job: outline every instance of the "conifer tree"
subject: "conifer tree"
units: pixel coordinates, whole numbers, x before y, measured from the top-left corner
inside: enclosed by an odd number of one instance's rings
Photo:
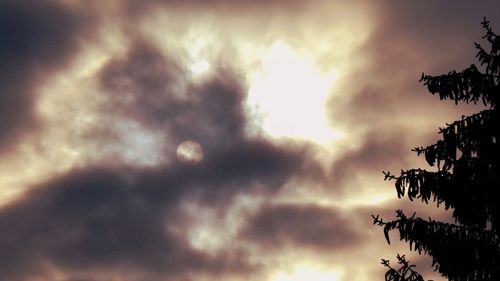
[[[439,76],[422,75],[421,80],[431,94],[437,94],[441,100],[452,100],[457,104],[461,102],[479,104],[483,104],[486,109],[440,128],[441,139],[434,144],[413,149],[418,155],[422,155],[430,166],[435,167],[434,171],[419,169],[402,170],[399,177],[384,171],[385,180],[394,180],[398,198],[406,197],[410,200],[421,200],[427,204],[434,203],[447,209],[451,209],[455,223],[452,224],[407,215],[401,210],[396,211],[396,220],[386,222],[378,216],[373,216],[375,224],[382,226],[388,243],[390,243],[388,233],[392,230],[398,230],[401,239],[409,244],[411,250],[431,255],[433,268],[451,281],[500,280],[500,198],[499,194],[500,188],[500,113],[498,107],[500,96],[500,37],[493,32],[489,22],[485,19],[482,24],[486,34],[483,38],[490,47],[484,48],[475,42],[480,67],[473,65],[460,72],[453,71]]]

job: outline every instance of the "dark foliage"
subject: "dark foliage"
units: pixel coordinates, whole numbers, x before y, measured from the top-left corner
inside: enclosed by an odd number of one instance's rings
[[[410,265],[408,260],[404,256],[397,255],[398,262],[401,266],[398,270],[390,266],[390,261],[382,259],[382,264],[388,269],[385,275],[385,280],[390,281],[424,281],[423,277],[417,272],[412,269],[416,266],[414,265]]]
[[[375,224],[382,226],[388,243],[390,230],[399,230],[400,239],[409,243],[411,250],[430,255],[435,269],[451,281],[500,280],[500,206],[497,195],[500,184],[500,147],[498,142],[500,138],[500,114],[498,107],[500,92],[500,37],[493,32],[488,21],[484,20],[482,24],[486,32],[484,37],[490,46],[489,51],[476,43],[478,52],[476,56],[481,64],[479,68],[474,65],[460,72],[453,71],[439,76],[422,75],[421,80],[432,95],[438,94],[441,100],[453,100],[456,105],[460,102],[482,104],[487,108],[483,111],[454,122],[439,130],[443,138],[431,146],[414,148],[415,153],[424,156],[428,164],[437,168],[435,171],[416,169],[402,171],[398,177],[384,171],[385,180],[394,180],[399,199],[405,196],[410,200],[420,200],[426,203],[433,202],[453,211],[454,224],[444,223],[429,219],[407,216],[401,210],[397,210],[397,220],[386,222],[378,216],[373,216]],[[395,279],[386,275],[386,280],[421,280],[419,279]],[[395,273],[392,268],[388,272]]]

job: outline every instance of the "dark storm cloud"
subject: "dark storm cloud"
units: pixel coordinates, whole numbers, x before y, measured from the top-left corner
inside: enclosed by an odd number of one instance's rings
[[[100,156],[107,147],[119,144],[123,136],[112,128],[123,120],[133,120],[145,128],[165,134],[165,150],[157,153],[175,157],[176,146],[188,138],[199,142],[204,150],[204,160],[197,165],[187,165],[175,162],[154,168],[127,167],[117,158],[100,165],[74,170],[30,189],[17,200],[0,208],[0,280],[24,281],[31,277],[47,277],[52,266],[68,275],[67,281],[105,281],[107,273],[129,275],[131,280],[179,279],[188,280],[194,274],[217,276],[248,274],[247,279],[261,268],[249,261],[247,251],[224,250],[213,255],[192,248],[184,232],[187,222],[180,206],[184,199],[195,197],[201,205],[224,210],[238,194],[263,194],[270,197],[291,179],[316,178],[323,173],[303,145],[279,145],[263,139],[249,139],[244,130],[247,123],[243,107],[246,89],[237,73],[219,66],[212,76],[199,82],[192,82],[182,59],[173,53],[166,54],[145,39],[137,37],[138,30],[127,26],[132,43],[128,53],[109,61],[97,75],[101,92],[107,103],[96,113],[102,122],[88,134],[88,142],[97,143],[94,153]],[[359,50],[360,57],[367,56],[370,62],[350,75],[348,97],[341,108],[332,105],[332,120],[340,120],[348,126],[365,128],[360,147],[346,152],[335,161],[329,185],[338,190],[348,190],[353,198],[358,190],[348,178],[373,174],[381,175],[374,187],[383,184],[382,170],[396,171],[403,167],[408,156],[417,157],[410,152],[409,140],[414,134],[416,117],[437,112],[432,105],[439,102],[417,82],[421,72],[437,74],[469,65],[474,54],[472,42],[481,36],[480,21],[485,14],[495,23],[499,8],[488,8],[491,2],[472,3],[457,0],[453,5],[427,1],[388,1],[371,4],[378,18],[373,34]],[[0,80],[0,147],[6,148],[23,130],[36,125],[33,107],[36,97],[36,89],[47,75],[63,68],[76,52],[82,34],[89,30],[87,18],[65,6],[46,1],[3,1],[0,6],[0,54],[2,65]],[[307,249],[326,255],[334,251],[363,250],[355,245],[366,245],[376,240],[385,244],[382,231],[357,230],[360,226],[371,228],[371,213],[379,213],[376,206],[345,210],[308,205],[265,205],[250,218],[239,237],[265,251]],[[161,8],[178,8],[187,13],[194,11],[221,11],[236,16],[250,12],[252,27],[260,33],[274,17],[261,22],[260,13],[303,11],[307,1],[284,1],[162,0],[134,1],[122,1],[128,12],[139,18],[123,17],[134,26],[137,19]],[[394,217],[395,208],[411,209],[404,199],[387,205],[379,210],[384,218]],[[294,16],[290,23],[293,35],[301,31]],[[393,121],[407,121],[408,125],[388,126]],[[437,127],[428,132],[435,136]]]
[[[245,261],[245,253],[226,252],[213,257],[191,249],[184,235],[168,231],[184,224],[178,209],[179,202],[189,194],[203,194],[203,201],[208,204],[217,202],[216,206],[223,208],[238,192],[252,192],[251,185],[258,184],[269,190],[276,189],[289,177],[300,172],[301,155],[280,149],[267,144],[247,142],[231,149],[211,160],[198,166],[178,166],[147,171],[141,171],[125,169],[117,170],[98,168],[73,172],[45,184],[26,194],[22,199],[2,208],[0,216],[0,278],[11,280],[22,280],[30,274],[43,275],[43,263],[49,263],[66,272],[121,271],[133,267],[133,273],[151,276],[181,276],[188,273],[227,274],[244,274],[255,268]]]
[[[190,248],[184,236],[172,232],[171,228],[182,224],[175,210],[176,202],[171,193],[178,193],[168,180],[157,176],[160,172],[141,174],[136,171],[97,169],[72,172],[38,187],[21,199],[2,208],[0,212],[0,277],[4,280],[24,280],[32,274],[44,276],[43,265],[48,263],[65,272],[121,272],[133,267],[130,273],[153,277],[158,276],[178,276],[191,272],[227,273],[248,271],[252,266],[244,262],[244,253],[224,253],[215,257],[211,257]]]
[[[36,117],[33,111],[36,98],[36,87],[51,73],[64,65],[75,53],[75,48],[78,44],[79,37],[85,28],[84,24],[85,16],[70,9],[59,5],[52,1],[12,1],[8,0],[0,2],[0,59],[1,63],[0,74],[0,150],[6,150],[22,131],[36,126]]]
[[[306,146],[298,144],[283,145],[279,147],[263,139],[248,139],[245,134],[246,123],[244,106],[246,90],[237,74],[228,69],[216,68],[211,77],[201,82],[192,82],[182,64],[171,56],[167,56],[147,42],[138,41],[131,49],[126,58],[112,61],[101,70],[100,75],[101,86],[110,99],[103,111],[125,118],[131,118],[140,122],[142,126],[165,132],[167,145],[164,154],[174,155],[178,144],[189,139],[200,143],[204,152],[204,160],[195,169],[201,173],[211,171],[206,176],[216,179],[222,178],[234,180],[251,178],[258,179],[265,175],[266,181],[301,170],[306,171],[312,176],[321,175],[321,169],[310,157]],[[223,167],[220,169],[212,169],[208,167]]]
[[[321,175],[321,170],[318,164],[313,161],[306,146],[300,145],[276,145],[263,139],[250,139],[245,136],[244,130],[246,126],[244,103],[246,89],[238,75],[230,70],[216,67],[213,74],[201,82],[190,82],[187,71],[173,56],[166,55],[149,43],[139,39],[131,48],[127,56],[118,60],[113,60],[100,71],[101,86],[110,100],[104,111],[126,118],[132,118],[146,127],[165,132],[167,144],[164,153],[173,156],[178,144],[188,139],[200,142],[204,154],[203,161],[195,166],[173,166],[166,177],[175,180],[174,186],[183,181],[190,182],[189,187],[181,183],[182,189],[202,188],[212,200],[223,201],[236,192],[243,191],[252,185],[263,185],[265,190],[270,191],[275,190],[293,176],[300,177],[311,177]]]
[[[274,189],[295,173],[300,173],[301,156],[272,146],[268,144],[248,142],[240,145],[241,149],[229,150],[216,158],[198,166],[179,165],[174,167],[146,170],[96,168],[73,172],[45,184],[25,194],[23,198],[2,208],[0,212],[0,278],[11,280],[22,280],[31,274],[43,275],[43,263],[49,263],[66,272],[119,271],[134,266],[134,273],[160,276],[181,275],[191,272],[203,272],[211,274],[243,274],[254,267],[245,261],[245,253],[223,253],[213,257],[191,249],[184,235],[168,231],[184,224],[178,209],[179,202],[188,194],[205,194],[204,200],[208,203],[217,201],[221,207],[231,201],[231,197],[239,192],[249,192],[253,183],[259,183],[269,189]]]
[[[217,69],[212,78],[197,84],[189,81],[187,70],[183,68],[182,62],[175,60],[173,56],[167,56],[150,44],[139,39],[132,48],[125,59],[114,60],[104,67],[101,73],[101,85],[111,99],[106,110],[139,121],[143,126],[166,130],[170,142],[178,144],[187,139],[192,139],[201,143],[204,149],[208,151],[218,147],[222,148],[242,141],[243,131],[245,125],[243,103],[245,96],[245,90],[238,76],[229,70]]]
[[[269,205],[262,208],[253,216],[249,218],[246,226],[241,233],[242,238],[250,240],[267,249],[274,249],[283,247],[299,249],[308,248],[314,251],[325,251],[329,252],[337,250],[343,250],[354,245],[359,245],[363,239],[363,234],[356,231],[348,217],[342,211],[337,209],[312,205],[303,205],[283,204],[281,205]]]
[[[98,74],[103,96],[108,98],[102,114],[121,120],[131,119],[148,128],[165,132],[168,150],[157,152],[174,154],[177,144],[187,139],[194,139],[202,145],[205,153],[203,161],[196,165],[174,163],[153,168],[132,168],[118,162],[113,165],[88,167],[72,171],[30,190],[19,199],[0,209],[0,279],[13,280],[24,280],[31,275],[46,276],[44,265],[48,264],[71,275],[84,277],[93,272],[129,272],[147,280],[156,278],[183,277],[193,274],[227,275],[255,273],[258,269],[246,260],[247,254],[236,250],[222,252],[214,256],[191,248],[183,229],[186,223],[180,208],[183,199],[195,194],[200,202],[222,211],[230,204],[235,195],[256,193],[270,195],[292,178],[310,177],[319,171],[318,165],[311,160],[307,148],[301,145],[279,146],[263,139],[250,139],[243,134],[246,123],[243,110],[244,88],[237,75],[228,70],[220,69],[211,77],[199,83],[190,82],[182,64],[173,60],[145,41],[138,40],[124,58],[111,60]],[[101,143],[98,150],[121,138],[105,131],[115,124],[106,123],[88,135]]]

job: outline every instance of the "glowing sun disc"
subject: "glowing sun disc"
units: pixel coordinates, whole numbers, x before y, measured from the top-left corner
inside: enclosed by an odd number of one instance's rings
[[[202,161],[203,157],[203,152],[202,148],[200,144],[196,142],[191,140],[188,140],[183,142],[178,146],[177,151],[177,158],[179,162],[186,164],[196,164]]]

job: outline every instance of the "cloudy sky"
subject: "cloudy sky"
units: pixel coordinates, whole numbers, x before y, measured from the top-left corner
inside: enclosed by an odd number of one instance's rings
[[[426,163],[409,150],[413,147],[430,144],[438,138],[438,127],[479,109],[473,106],[455,106],[429,94],[418,81],[422,73],[440,74],[475,63],[473,42],[481,42],[481,21],[486,15],[500,31],[500,4],[496,1],[427,1],[183,0],[111,0],[107,1],[53,0],[22,1],[0,0],[0,280],[19,281],[207,281],[214,280],[315,281],[384,280],[380,258],[395,260],[395,253],[408,254],[427,279],[443,280],[431,272],[428,258],[414,255],[394,234],[391,246],[386,243],[381,229],[371,224],[371,214],[381,214],[390,220],[398,207],[416,212],[423,217],[447,218],[448,212],[397,199],[392,183],[384,182],[382,172],[422,166]]]

